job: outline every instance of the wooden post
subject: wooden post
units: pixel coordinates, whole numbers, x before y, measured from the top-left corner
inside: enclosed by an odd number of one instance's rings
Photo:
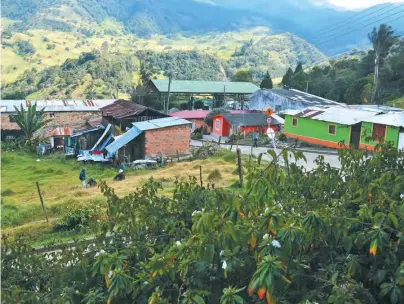
[[[237,153],[238,167],[238,171],[240,187],[243,187],[243,172],[241,156],[241,150],[239,149],[237,149]]]
[[[178,163],[180,160],[179,153],[177,149],[176,151]]]
[[[42,207],[46,220],[47,224],[49,222],[47,214],[46,208],[44,204],[42,195],[40,189],[39,182],[36,182],[36,184],[38,192],[42,206]]]
[[[203,186],[202,171],[202,166],[200,166],[200,183],[201,189]]]
[[[221,136],[219,136],[218,143],[219,147],[221,143]]]

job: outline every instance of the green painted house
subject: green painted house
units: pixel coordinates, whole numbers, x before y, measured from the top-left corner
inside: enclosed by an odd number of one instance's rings
[[[392,144],[392,146],[400,150],[404,150],[404,112],[394,112],[390,113],[382,114],[367,118],[363,119],[362,124],[362,128],[360,144],[360,148],[361,148],[373,151],[376,145],[382,142],[388,142]]]
[[[380,113],[376,111],[367,111],[344,108],[345,107],[332,107],[327,109],[319,108],[313,108],[298,112],[290,112],[286,114],[284,128],[284,133],[288,138],[293,138],[313,144],[332,148],[359,147],[361,143],[361,139],[362,123],[363,119],[372,117]]]

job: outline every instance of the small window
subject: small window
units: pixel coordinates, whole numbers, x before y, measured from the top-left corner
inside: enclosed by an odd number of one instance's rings
[[[16,122],[15,116],[13,115],[9,115],[9,121],[12,122]]]
[[[221,120],[217,119],[216,118],[215,125],[216,130],[219,130],[220,128],[220,121]]]
[[[50,112],[49,115],[50,119],[51,118],[55,117],[55,113],[54,112]]]
[[[336,126],[331,124],[329,125],[328,126],[328,133],[331,135],[335,135],[336,133]]]
[[[386,131],[386,125],[377,124],[373,124],[372,137],[374,140],[382,142],[384,141],[384,139]]]
[[[293,118],[292,121],[292,126],[297,127],[298,125],[298,120],[295,118]]]

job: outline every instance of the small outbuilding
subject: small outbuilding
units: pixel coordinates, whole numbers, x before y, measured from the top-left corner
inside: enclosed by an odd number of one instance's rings
[[[183,110],[185,111],[180,111],[169,114],[172,115],[170,116],[182,118],[192,122],[191,132],[192,130],[192,133],[195,129],[199,129],[204,128],[209,132],[211,131],[211,126],[209,126],[205,123],[205,119],[207,115],[212,111],[209,110]]]
[[[265,134],[268,128],[272,128],[275,131],[280,131],[281,126],[282,122],[273,117],[269,117],[262,113],[233,114],[231,113],[223,113],[213,117],[213,126],[212,133],[216,135],[221,136],[227,137],[233,134],[257,132],[261,134]]]
[[[113,142],[105,148],[110,155],[114,155],[118,159],[125,162],[132,162],[136,160],[156,157],[160,155],[168,156],[185,155],[189,154],[191,135],[191,122],[177,117],[168,117],[164,118],[132,123],[132,127],[122,135],[115,137]]]

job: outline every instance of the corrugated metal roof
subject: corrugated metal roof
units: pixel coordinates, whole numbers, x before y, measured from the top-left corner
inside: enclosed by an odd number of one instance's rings
[[[146,121],[132,123],[133,126],[140,130],[144,131],[162,128],[180,125],[183,125],[192,124],[192,123],[184,119],[177,117],[169,117],[165,118],[157,119]]]
[[[105,129],[105,127],[103,126],[98,126],[96,127],[76,132],[73,133],[71,137],[76,137],[89,133]]]
[[[92,127],[96,127],[101,125],[102,123],[102,118],[100,117],[96,117],[98,118],[94,118],[88,119],[87,123]]]
[[[314,106],[319,105],[330,106],[334,106],[338,105],[345,106],[345,104],[339,103],[335,101],[327,99],[314,95],[301,91],[294,89],[271,89],[270,91],[276,94],[278,94],[290,99],[308,104],[308,105],[312,105]]]
[[[36,103],[38,111],[45,108],[45,112],[83,112],[100,111],[100,107],[101,108],[116,101],[113,99],[103,99],[101,100],[1,100],[1,111],[5,113],[10,113],[15,112],[14,106],[20,108],[21,104],[25,110],[29,104]]]
[[[102,110],[103,116],[111,116],[117,119],[120,119],[132,116],[139,115],[146,111],[156,114],[152,116],[167,116],[167,115],[156,110],[145,106],[128,101],[124,100],[118,100],[100,109]]]
[[[115,140],[105,148],[110,154],[112,154],[119,150],[122,147],[134,139],[142,133],[143,131],[136,128],[137,127],[133,127],[130,129],[118,138],[115,138]]]
[[[389,113],[377,115],[375,116],[363,119],[363,121],[368,122],[398,127],[404,127],[404,112],[389,112]]]
[[[220,94],[224,94],[224,92],[227,94],[251,94],[255,92],[260,89],[255,84],[247,82],[231,82],[209,81],[201,81],[179,80],[171,80],[170,93],[189,93]],[[154,79],[150,81],[152,82],[159,92],[168,93],[168,86],[169,80],[158,80]]]
[[[336,123],[344,125],[353,125],[358,123],[362,121],[367,118],[374,116],[381,112],[368,111],[364,111],[344,108],[340,108],[333,107],[331,108],[325,109],[321,111],[315,110],[313,112],[310,116],[311,119],[319,120]],[[305,116],[300,116],[303,117]]]
[[[212,111],[209,110],[183,110],[185,111],[180,111],[169,114],[173,117],[178,117],[186,119],[205,119],[207,115]]]

